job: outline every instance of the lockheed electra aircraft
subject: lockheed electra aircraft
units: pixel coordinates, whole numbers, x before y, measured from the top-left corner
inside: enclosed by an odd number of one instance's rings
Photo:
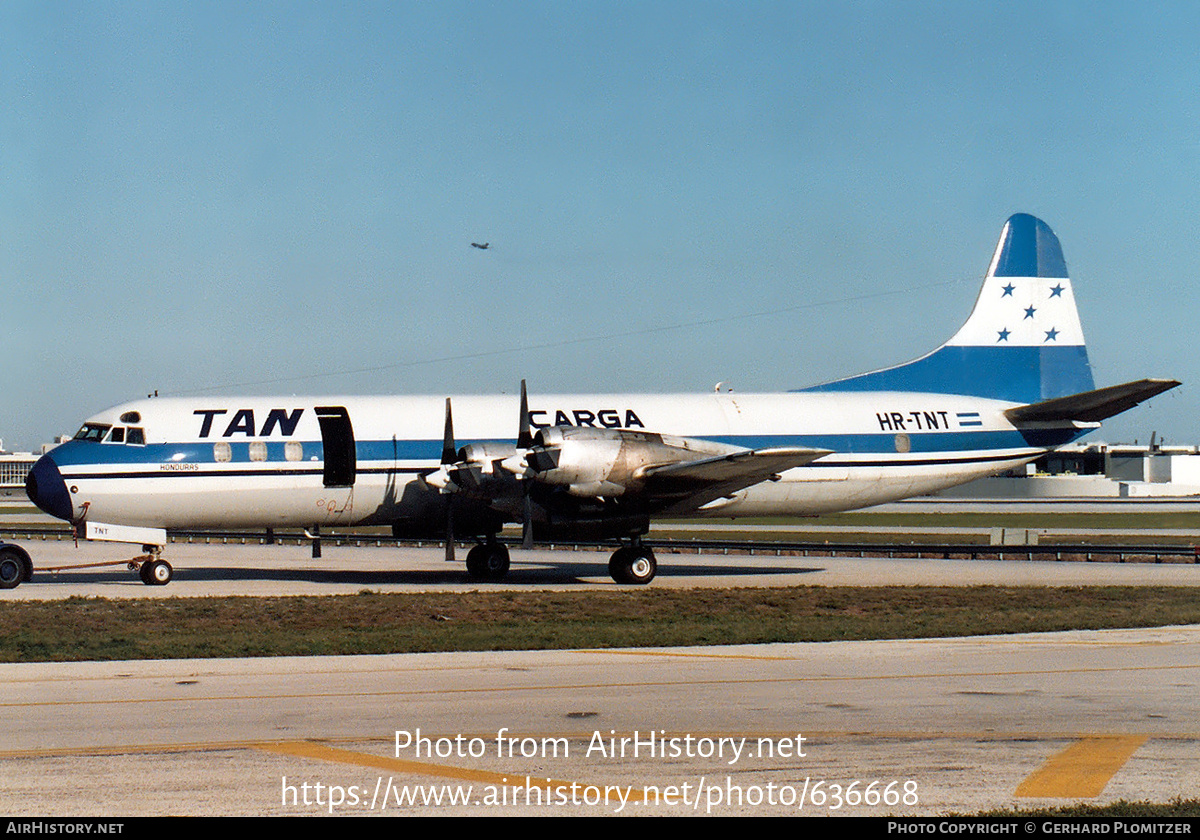
[[[1102,421],[1180,383],[1148,379],[1095,390],[1077,309],[1059,241],[1044,221],[1016,214],[1005,224],[971,316],[949,341],[924,357],[900,365],[786,393],[540,395],[469,396],[153,398],[121,405],[88,418],[73,439],[44,454],[27,476],[27,494],[43,510],[74,525],[78,536],[143,544],[146,553],[134,561],[147,585],[167,583],[173,572],[161,555],[168,529],[249,529],[389,525],[396,536],[444,539],[451,557],[455,535],[475,538],[465,562],[471,577],[497,580],[509,570],[509,551],[496,537],[506,523],[520,524],[526,548],[537,539],[613,539],[621,544],[611,556],[609,571],[616,582],[646,584],[656,575],[656,556],[642,540],[654,518],[812,515],[858,508],[932,492],[1020,466],[1091,431]],[[13,587],[32,572],[28,559],[11,547],[0,559],[0,583]]]

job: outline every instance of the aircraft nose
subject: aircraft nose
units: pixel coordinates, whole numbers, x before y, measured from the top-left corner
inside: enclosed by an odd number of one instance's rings
[[[37,507],[49,514],[65,521],[71,521],[73,508],[68,490],[56,463],[49,455],[43,455],[33,466],[26,478],[25,485],[27,495]]]

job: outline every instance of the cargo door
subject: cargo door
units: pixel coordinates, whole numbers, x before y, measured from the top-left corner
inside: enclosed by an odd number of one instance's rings
[[[351,422],[347,410],[343,407],[315,407],[320,426],[324,456],[324,467],[323,480],[325,487],[350,487],[354,485],[356,477],[356,446]]]

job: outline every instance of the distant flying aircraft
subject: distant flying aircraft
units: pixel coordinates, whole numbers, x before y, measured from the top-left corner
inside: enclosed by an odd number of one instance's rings
[[[481,244],[473,242],[472,241],[471,246],[478,249],[485,250],[489,248],[489,243],[485,243]]]
[[[167,583],[172,567],[160,556],[169,529],[390,525],[396,537],[442,537],[451,556],[456,535],[476,538],[465,564],[472,577],[498,580],[509,568],[509,551],[496,537],[506,523],[520,524],[526,548],[536,539],[597,538],[619,541],[608,567],[617,583],[648,583],[656,574],[656,557],[642,539],[654,518],[807,515],[854,509],[935,491],[1020,466],[1087,433],[1110,417],[1180,383],[1147,379],[1095,390],[1074,297],[1058,239],[1042,220],[1017,214],[1006,222],[972,314],[943,346],[912,362],[786,393],[550,395],[512,396],[240,397],[157,398],[123,404],[88,418],[74,437],[37,460],[26,481],[27,494],[42,510],[73,524],[80,537],[142,543],[148,555],[138,560],[146,584]],[[22,564],[0,559],[0,585],[16,586]]]

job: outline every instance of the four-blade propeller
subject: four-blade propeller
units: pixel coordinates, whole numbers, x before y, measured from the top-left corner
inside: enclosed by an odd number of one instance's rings
[[[439,469],[423,476],[423,482],[444,494],[483,493],[489,502],[504,494],[519,493],[522,527],[522,547],[529,550],[533,544],[533,503],[531,492],[539,468],[530,464],[552,464],[553,459],[535,445],[531,430],[526,381],[522,379],[521,384],[517,442],[516,447],[476,446],[457,448],[454,435],[451,398],[446,398],[443,442]],[[454,560],[453,512],[454,502],[447,500],[445,529],[447,560]],[[513,478],[503,479],[504,472]]]

